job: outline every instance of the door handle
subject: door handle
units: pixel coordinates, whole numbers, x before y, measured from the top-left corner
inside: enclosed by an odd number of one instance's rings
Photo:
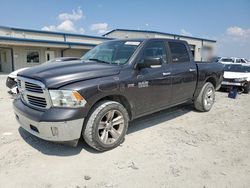
[[[163,72],[163,76],[166,76],[171,75],[171,72]]]
[[[196,71],[196,69],[191,69],[190,67],[189,71],[192,72]]]

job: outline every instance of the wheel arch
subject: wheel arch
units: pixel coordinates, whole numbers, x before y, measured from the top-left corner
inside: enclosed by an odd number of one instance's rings
[[[105,96],[101,98],[100,98],[94,102],[90,109],[90,112],[92,108],[98,103],[102,101],[108,100],[109,101],[114,101],[118,102],[123,105],[126,110],[127,110],[129,117],[130,120],[132,120],[133,116],[132,112],[131,105],[128,100],[127,98],[122,95],[109,95]]]
[[[215,87],[213,88],[217,88],[217,83],[215,77],[211,76],[207,78],[205,82],[205,83],[209,82]]]

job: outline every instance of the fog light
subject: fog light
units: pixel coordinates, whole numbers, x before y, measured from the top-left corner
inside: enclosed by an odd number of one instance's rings
[[[58,136],[58,132],[59,134],[58,129],[57,127],[56,127],[51,127],[51,131],[53,136]]]

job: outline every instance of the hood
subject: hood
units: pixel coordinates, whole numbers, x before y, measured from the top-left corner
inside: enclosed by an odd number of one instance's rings
[[[224,74],[224,78],[228,79],[243,78],[247,78],[248,82],[250,79],[250,73],[235,72],[233,72],[225,71]]]
[[[18,76],[20,76],[33,79],[38,80],[42,82],[46,85],[47,88],[57,88],[74,82],[86,80],[100,77],[116,75],[120,72],[120,66],[102,63],[98,63],[93,61],[89,62],[84,62],[80,60],[76,60],[78,61],[57,62],[49,64],[44,64],[34,67],[30,68],[19,73]]]
[[[18,73],[31,67],[24,67],[26,68],[22,68],[10,73],[8,76],[9,77],[16,79],[14,78],[16,78]]]

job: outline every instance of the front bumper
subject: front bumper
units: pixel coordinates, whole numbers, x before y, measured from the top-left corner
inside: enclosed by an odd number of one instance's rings
[[[244,86],[245,84],[245,82],[235,82],[223,81],[221,85],[223,86],[221,87],[226,86]]]
[[[83,124],[84,118],[73,119],[74,113],[71,114],[71,118],[70,120],[68,116],[64,121],[63,119],[59,120],[58,117],[55,117],[55,122],[54,120],[46,121],[43,120],[43,116],[46,116],[46,112],[40,111],[35,110],[26,106],[22,102],[20,99],[16,99],[13,103],[14,111],[17,120],[21,126],[23,128],[30,133],[44,140],[62,142],[76,140],[80,138]],[[63,111],[61,114],[57,114],[57,116],[61,116],[61,118],[65,118]],[[66,109],[62,109],[66,111],[68,110]],[[77,117],[78,117],[78,115],[74,115]],[[65,112],[68,113],[70,112]]]

